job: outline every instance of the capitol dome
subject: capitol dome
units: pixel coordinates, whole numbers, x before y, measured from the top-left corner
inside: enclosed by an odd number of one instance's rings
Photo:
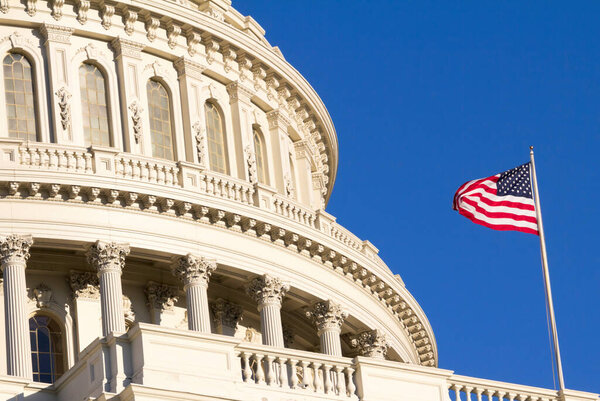
[[[384,399],[379,394],[393,383],[439,389],[414,392],[430,400],[447,397],[449,387],[459,393],[477,386],[448,381],[452,373],[438,368],[435,336],[425,314],[402,282],[379,257],[377,247],[346,230],[325,209],[333,188],[338,164],[338,147],[335,129],[325,106],[313,88],[264,37],[265,30],[251,17],[240,15],[227,0],[140,1],[77,0],[0,0],[0,52],[2,59],[0,141],[0,259],[3,275],[0,344],[0,395],[12,400],[233,400]]]

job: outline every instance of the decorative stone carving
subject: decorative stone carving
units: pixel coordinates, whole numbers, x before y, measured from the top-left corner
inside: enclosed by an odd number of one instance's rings
[[[249,180],[252,184],[256,184],[258,181],[258,176],[256,162],[256,157],[254,151],[253,146],[247,145],[244,150],[246,163],[248,171]]]
[[[8,0],[0,0],[0,12],[5,13],[7,13],[9,9],[9,7]]]
[[[36,287],[33,291],[33,296],[37,307],[40,308],[48,307],[51,301],[52,295],[52,290],[46,285],[42,283]]]
[[[149,282],[145,288],[145,292],[149,307],[163,311],[173,311],[175,304],[178,300],[179,297],[176,289],[166,285],[153,282]]]
[[[238,50],[236,60],[238,64],[239,74],[239,82],[243,82],[247,80],[250,80],[252,76],[251,71],[252,65],[252,61],[248,53],[242,50]]]
[[[133,34],[134,30],[134,25],[138,18],[138,13],[128,9],[125,9],[123,13],[123,17],[124,27],[125,33],[130,36]]]
[[[74,31],[74,29],[58,25],[54,25],[45,23],[39,28],[43,37],[48,41],[69,44],[71,35]]]
[[[5,237],[0,237],[0,265],[3,266],[8,263],[18,263],[25,264],[30,256],[29,251],[34,239],[29,235],[23,235],[11,234]]]
[[[157,18],[153,17],[149,16],[151,17],[148,17],[145,24],[145,28],[147,32],[147,39],[151,42],[155,40],[157,36],[157,30],[160,25],[160,20]]]
[[[115,10],[114,6],[110,5],[108,5],[105,3],[102,7],[101,12],[101,16],[102,20],[101,24],[103,28],[107,30],[111,28],[112,24],[112,17],[114,16]]]
[[[71,95],[66,87],[63,86],[54,93],[58,98],[58,105],[60,109],[60,119],[63,130],[67,130],[70,126],[71,122],[71,110],[70,103]]]
[[[129,105],[128,109],[130,110],[133,127],[134,138],[136,144],[139,144],[140,140],[142,136],[142,115],[143,109],[136,99]]]
[[[263,85],[263,83],[267,75],[267,71],[265,67],[259,63],[255,65],[254,65],[251,70],[253,75],[254,85],[255,90],[259,90]]]
[[[181,27],[178,26],[171,23],[171,24],[167,25],[167,29],[168,45],[171,49],[175,48],[177,45],[177,40],[179,36],[181,33]]]
[[[99,299],[100,297],[99,279],[96,273],[84,271],[79,272],[77,271],[72,271],[69,278],[69,284],[73,292],[74,298]]]
[[[52,3],[52,9],[51,14],[54,19],[58,21],[62,16],[62,9],[64,5],[64,0],[53,0]]]
[[[36,14],[37,10],[37,0],[26,0],[26,11],[29,16],[32,17]]]
[[[172,266],[172,274],[177,277],[187,286],[187,285],[199,283],[207,285],[212,273],[217,267],[216,260],[196,256],[190,253],[178,259],[177,263]]]
[[[235,304],[221,298],[218,298],[216,302],[210,305],[213,313],[214,318],[217,323],[217,325],[221,324],[230,327],[234,329],[236,328],[242,316],[243,310],[239,305]]]
[[[206,60],[208,64],[212,64],[215,59],[215,55],[219,49],[219,44],[215,38],[209,33],[206,32],[201,35],[202,41],[205,47],[206,55]]]
[[[126,321],[131,323],[135,321],[135,312],[132,306],[132,302],[128,296],[123,294],[123,307],[124,317]]]
[[[186,34],[187,43],[188,49],[188,53],[190,56],[194,56],[198,51],[198,47],[199,43],[203,40],[200,34],[192,30],[188,30]]]
[[[281,305],[282,299],[289,290],[290,288],[289,284],[282,281],[279,278],[273,277],[265,273],[264,275],[253,279],[247,287],[246,290],[247,294],[259,305],[272,304]]]
[[[88,0],[78,0],[77,11],[77,18],[78,22],[82,25],[86,23],[88,18],[87,13],[90,7],[90,1]]]
[[[230,44],[226,44],[221,47],[221,53],[223,57],[224,64],[224,68],[225,72],[230,72],[233,68],[233,64],[236,57],[236,53],[235,52]]]
[[[177,72],[179,77],[183,75],[199,80],[203,80],[203,72],[206,68],[204,66],[186,57],[182,56],[174,61],[174,66]]]
[[[306,311],[306,316],[313,321],[316,326],[319,333],[326,330],[340,330],[344,320],[348,315],[342,308],[340,305],[331,300],[324,301],[320,301],[315,304],[311,310]]]
[[[363,332],[351,337],[350,341],[351,347],[357,348],[360,356],[371,357],[381,359],[385,359],[389,345],[386,336],[379,330],[376,329]]]
[[[141,52],[144,47],[144,45],[121,37],[117,37],[110,42],[112,46],[116,56],[124,56],[131,57],[137,59],[141,59]]]
[[[289,172],[285,174],[284,179],[284,183],[286,194],[289,197],[294,197],[295,193],[295,189],[291,174]]]
[[[113,242],[98,241],[90,247],[87,254],[88,261],[100,274],[106,271],[116,271],[121,272],[125,263],[125,258],[130,252],[129,244],[121,244]]]
[[[198,161],[198,164],[205,165],[205,139],[206,135],[204,126],[197,120],[192,127],[194,133],[194,137],[196,142],[196,149]]]

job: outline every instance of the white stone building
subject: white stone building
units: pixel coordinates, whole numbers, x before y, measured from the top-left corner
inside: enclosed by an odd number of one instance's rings
[[[394,275],[377,254],[377,248],[341,227],[325,209],[335,178],[338,161],[337,136],[324,104],[306,81],[265,38],[260,24],[234,10],[228,0],[131,1],[95,0],[0,0],[0,54],[3,66],[0,82],[0,235],[0,261],[3,283],[0,304],[0,400],[71,401],[96,400],[389,400],[426,401],[466,399],[538,401],[598,400],[597,394],[555,391],[461,376],[437,368],[436,339],[427,318],[398,275]]]

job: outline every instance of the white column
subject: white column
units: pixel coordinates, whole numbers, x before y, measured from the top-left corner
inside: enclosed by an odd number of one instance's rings
[[[29,250],[33,242],[32,237],[12,234],[5,237],[0,238],[0,267],[3,273],[3,286],[4,294],[7,371],[7,375],[28,378],[32,378],[31,354],[26,303],[26,281],[25,276],[26,262],[29,257]]]
[[[370,357],[380,359],[385,359],[389,345],[386,336],[379,330],[375,329],[362,332],[356,335],[351,338],[351,345],[357,349],[360,356]]]
[[[279,279],[265,274],[252,280],[247,289],[247,294],[257,302],[261,320],[261,332],[264,345],[267,345],[284,348],[284,343],[281,316],[280,312],[282,299],[289,290],[289,284],[283,282]]]
[[[172,273],[184,283],[184,289],[186,293],[186,297],[188,313],[188,327],[190,330],[211,333],[209,307],[207,293],[207,289],[210,276],[217,266],[215,260],[199,257],[191,254],[187,254],[179,259],[177,264],[173,266]]]
[[[307,317],[311,319],[316,326],[320,340],[321,351],[323,354],[335,356],[342,356],[341,344],[340,339],[341,327],[345,318],[347,317],[347,313],[342,310],[341,306],[330,300],[317,302],[311,310],[306,312]]]
[[[112,332],[124,333],[126,329],[123,311],[123,299],[121,279],[122,270],[125,264],[125,258],[130,252],[129,245],[110,242],[98,241],[90,247],[88,254],[88,262],[97,270],[99,279],[100,287],[101,312],[102,320],[102,333],[104,337]]]

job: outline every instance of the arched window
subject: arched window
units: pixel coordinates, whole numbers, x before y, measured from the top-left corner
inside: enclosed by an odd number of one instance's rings
[[[264,143],[261,132],[257,128],[253,128],[253,138],[255,153],[257,174],[258,176],[258,181],[263,184],[268,184],[267,168],[266,161],[266,153]]]
[[[58,323],[51,318],[45,315],[35,315],[29,319],[30,340],[32,353],[33,380],[37,382],[50,383],[54,383],[64,372],[63,341],[62,331]]]
[[[295,167],[292,156],[290,153],[289,158],[290,174],[289,179],[289,183],[286,185],[289,185],[288,191],[288,195],[290,195],[293,199],[297,200],[298,198],[298,189],[296,179],[296,174]]]
[[[3,69],[5,92],[7,121],[8,125],[8,136],[10,137],[33,141],[37,141],[36,104],[34,96],[34,88],[32,76],[32,68],[30,63],[24,55],[17,53],[8,53],[3,60]]]
[[[152,156],[172,160],[174,160],[174,154],[172,132],[172,119],[170,107],[170,98],[168,93],[164,86],[159,82],[155,80],[149,80],[146,87],[147,91],[149,113],[152,151]]]
[[[79,68],[79,77],[82,108],[82,117],[85,145],[111,146],[110,140],[109,117],[107,101],[106,81],[104,75],[98,67],[92,64],[83,63]]]
[[[217,172],[228,174],[227,152],[225,134],[222,116],[219,110],[214,104],[207,102],[205,105],[206,126],[209,156],[210,169]]]

